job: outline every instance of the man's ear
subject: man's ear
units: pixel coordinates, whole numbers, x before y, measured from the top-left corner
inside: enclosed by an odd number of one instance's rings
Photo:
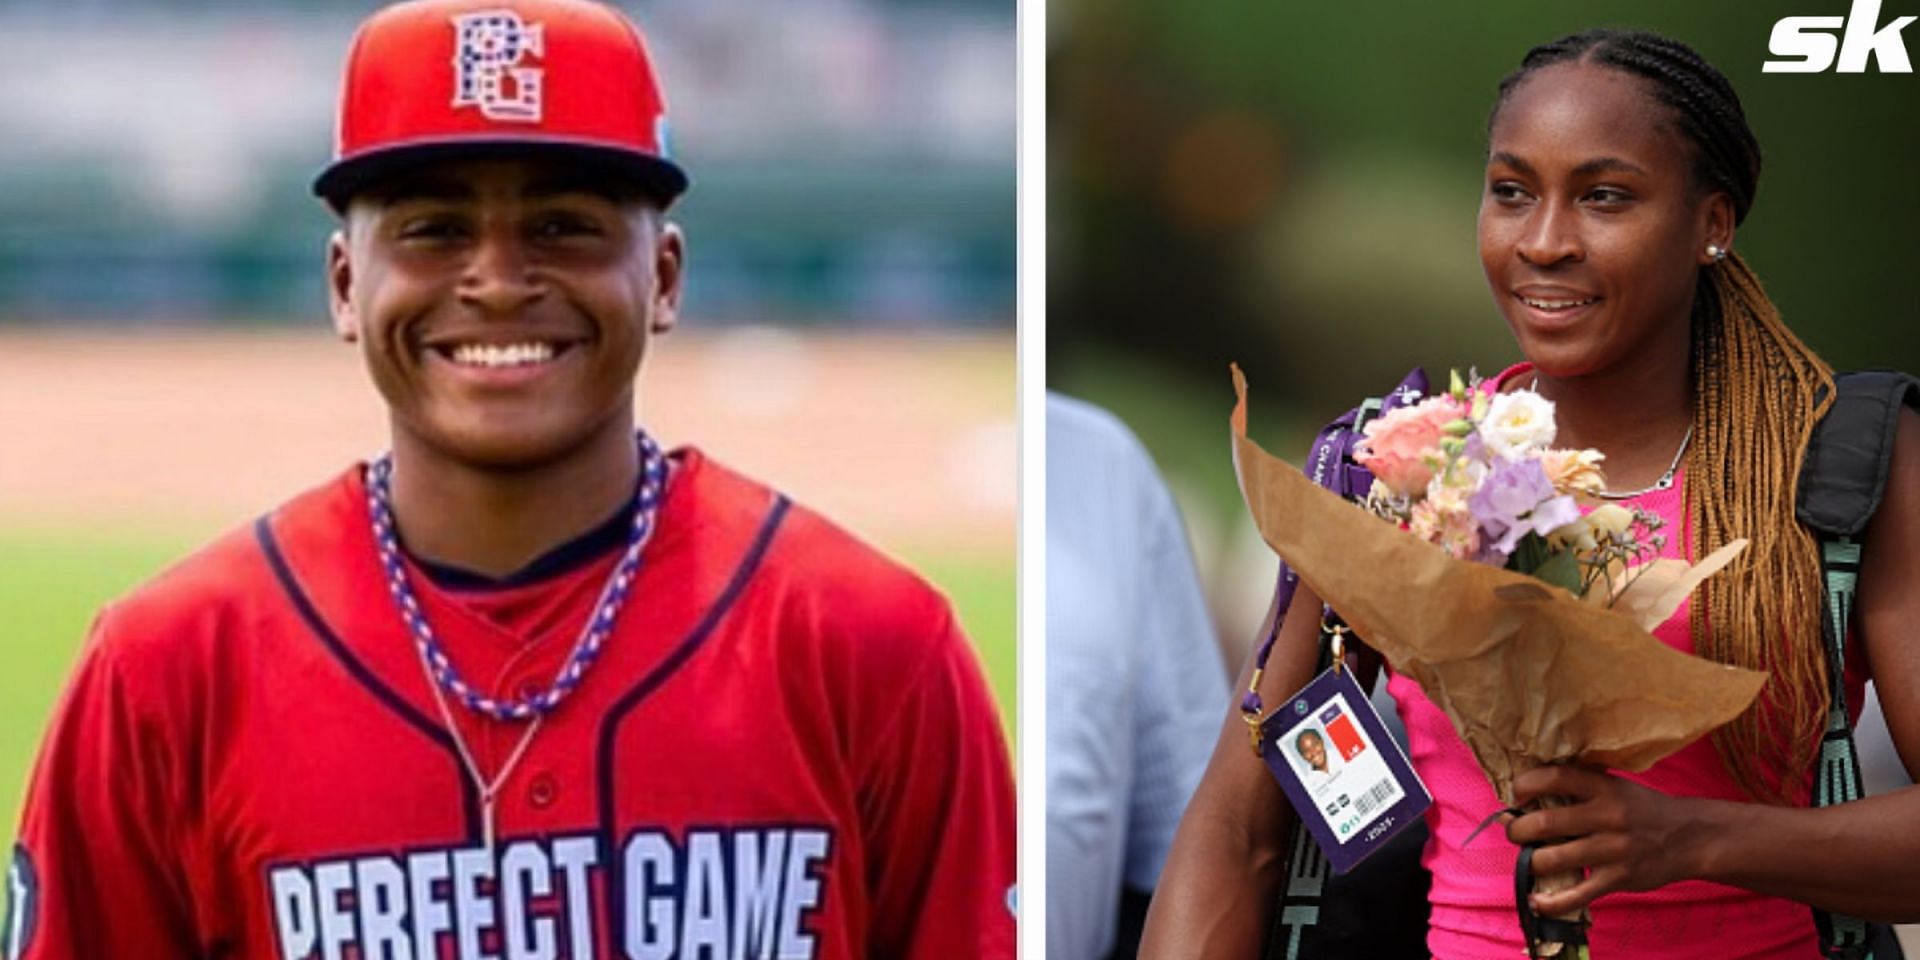
[[[651,333],[658,334],[669,332],[676,324],[682,296],[685,260],[685,238],[679,226],[672,222],[665,222],[660,227],[655,246],[653,265],[655,282],[651,315]]]
[[[330,235],[327,246],[327,279],[330,313],[336,334],[345,342],[352,343],[359,341],[360,323],[351,298],[353,278],[352,264],[346,226]]]

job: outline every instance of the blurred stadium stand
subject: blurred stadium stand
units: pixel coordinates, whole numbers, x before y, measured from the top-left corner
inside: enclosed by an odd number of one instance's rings
[[[665,0],[620,5],[646,28],[668,87],[676,153],[696,182],[675,214],[688,230],[691,262],[688,313],[704,324],[767,322],[852,327],[957,326],[1012,328],[1014,312],[1016,90],[1013,3],[1009,0]],[[17,0],[0,7],[0,33],[10,40],[6,110],[0,112],[0,323],[105,322],[255,324],[315,322],[325,312],[320,261],[331,217],[307,192],[308,179],[327,161],[339,61],[355,23],[378,3]]]

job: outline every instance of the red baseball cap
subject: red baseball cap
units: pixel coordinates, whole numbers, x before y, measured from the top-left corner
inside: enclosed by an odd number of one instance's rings
[[[668,128],[664,101],[644,39],[636,26],[617,10],[592,0],[411,0],[377,11],[360,26],[347,57],[337,120],[334,161],[315,179],[312,190],[339,211],[356,192],[391,173],[438,160],[554,152],[630,180],[664,205],[688,188],[688,176],[668,158]]]

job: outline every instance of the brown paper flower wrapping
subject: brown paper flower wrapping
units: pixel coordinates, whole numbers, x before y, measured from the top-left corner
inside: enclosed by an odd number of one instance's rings
[[[1264,539],[1367,643],[1418,684],[1445,713],[1475,755],[1504,803],[1512,803],[1511,779],[1524,770],[1547,763],[1573,761],[1638,772],[1743,712],[1760,691],[1766,675],[1682,654],[1663,644],[1625,613],[1584,601],[1523,574],[1457,559],[1322,489],[1292,466],[1268,454],[1246,436],[1246,384],[1237,367],[1233,370],[1238,402],[1231,418],[1235,461],[1242,494]]]

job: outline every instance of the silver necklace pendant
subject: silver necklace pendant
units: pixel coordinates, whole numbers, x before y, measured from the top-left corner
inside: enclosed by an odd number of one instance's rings
[[[1595,494],[1598,498],[1611,501],[1622,501],[1632,499],[1649,493],[1671,489],[1675,482],[1678,469],[1689,446],[1695,427],[1690,423],[1686,432],[1668,467],[1661,477],[1649,486],[1638,490],[1626,491],[1601,490]],[[1535,373],[1527,388],[1530,391],[1537,393],[1539,375]]]
[[[496,863],[496,830],[495,801],[492,793],[483,791],[481,795],[483,809],[482,816],[483,843],[489,863]]]
[[[1674,485],[1678,469],[1689,446],[1694,427],[1690,424],[1669,466],[1662,476],[1650,486],[1635,491],[1621,491],[1603,490],[1598,492],[1597,496],[1602,499],[1613,501],[1622,501],[1632,499],[1649,493],[1671,489]]]

